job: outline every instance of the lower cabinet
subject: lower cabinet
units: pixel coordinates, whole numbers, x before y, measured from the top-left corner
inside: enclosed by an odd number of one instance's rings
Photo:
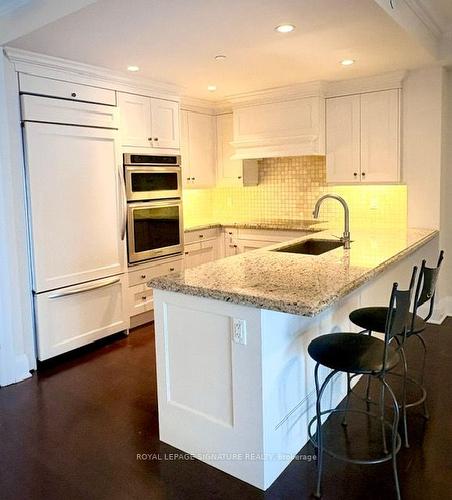
[[[141,264],[130,268],[129,273],[128,306],[128,312],[131,319],[131,326],[134,327],[147,322],[153,319],[152,315],[153,307],[153,297],[152,288],[148,287],[148,282],[153,278],[164,275],[179,272],[183,269],[183,256],[179,256],[162,259],[155,262]]]
[[[40,293],[34,296],[38,359],[43,360],[53,357],[107,336],[129,328],[129,318],[126,301],[126,275],[120,275],[111,277],[64,288],[49,292]]]
[[[205,241],[186,244],[184,248],[184,265],[185,269],[187,269],[201,265],[205,263],[210,262],[219,258],[218,245],[218,241],[219,240],[215,239]]]

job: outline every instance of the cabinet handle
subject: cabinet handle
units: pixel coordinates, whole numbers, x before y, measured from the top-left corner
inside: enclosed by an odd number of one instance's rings
[[[242,177],[243,176],[238,176],[238,179],[241,179]]]
[[[149,136],[148,141],[152,141],[153,140],[151,136],[150,138]]]
[[[141,300],[146,300],[147,297],[145,296],[140,297],[143,299]]]
[[[144,275],[143,273],[141,276],[142,279],[145,279],[146,277],[145,273]]]
[[[229,236],[230,235],[234,234],[232,232],[228,232]]]
[[[195,179],[195,177],[192,177],[191,180],[194,181]]]
[[[187,177],[186,180],[189,181],[190,181],[190,177]]]
[[[74,92],[72,92],[71,95],[71,97],[75,97],[78,95]]]
[[[99,283],[86,285],[70,289],[65,291],[59,292],[54,293],[48,296],[49,299],[53,299],[72,295],[85,292],[94,290],[112,285],[120,282],[120,278],[114,278],[112,279],[106,280]]]
[[[200,233],[199,238],[203,238],[204,236],[205,235],[201,234]]]
[[[358,175],[357,172],[354,172],[353,176],[354,175],[356,177]]]
[[[365,177],[366,173],[365,175],[365,171],[364,173],[363,171],[361,175],[364,177]]]
[[[234,248],[237,248],[237,245],[233,245]]]
[[[158,141],[159,140],[157,136],[155,139],[154,137],[154,141]]]
[[[183,253],[186,255],[187,255],[190,253],[187,251]]]
[[[171,272],[175,270],[176,269],[172,267],[168,269],[170,270],[169,271]]]

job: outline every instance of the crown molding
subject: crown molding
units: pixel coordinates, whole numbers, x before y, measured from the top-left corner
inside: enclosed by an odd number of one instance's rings
[[[420,0],[403,0],[412,11],[415,14],[425,27],[428,30],[438,39],[440,39],[442,35],[442,30],[440,26],[433,16],[429,11],[428,7]]]
[[[5,55],[14,66],[16,71],[39,76],[95,86],[115,90],[148,96],[167,98],[178,100],[182,88],[176,85],[138,77],[130,77],[120,72],[56,57],[36,53],[13,48],[7,47],[3,49]]]
[[[367,77],[356,78],[348,80],[332,81],[328,83],[326,97],[334,97],[353,94],[377,91],[402,88],[404,79],[407,72],[404,70]]]
[[[245,106],[278,102],[310,97],[320,97],[325,96],[327,84],[325,81],[314,81],[286,86],[255,91],[232,95],[227,97],[223,102],[224,105],[228,103],[235,108]]]

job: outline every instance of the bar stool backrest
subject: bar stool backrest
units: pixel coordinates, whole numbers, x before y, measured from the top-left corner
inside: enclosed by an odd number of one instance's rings
[[[398,283],[393,284],[386,321],[385,330],[385,342],[383,362],[383,367],[386,367],[387,355],[387,346],[393,337],[398,336],[398,345],[402,345],[406,335],[406,331],[410,316],[410,311],[412,299],[412,294],[418,267],[414,267],[412,273],[409,288],[406,290],[398,290]],[[400,339],[400,335],[403,335],[402,339]]]
[[[412,330],[414,327],[414,323],[418,308],[430,301],[429,311],[424,320],[427,321],[433,315],[434,301],[437,281],[441,264],[444,257],[444,251],[441,249],[436,268],[430,268],[426,266],[426,262],[425,258],[422,262],[414,299],[414,303],[412,323]]]

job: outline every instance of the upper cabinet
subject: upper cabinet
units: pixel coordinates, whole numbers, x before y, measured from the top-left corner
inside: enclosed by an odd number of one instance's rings
[[[272,157],[310,155],[318,155],[325,154],[325,99],[321,97],[307,97],[279,102],[274,102],[236,107],[233,112],[234,122],[234,135],[233,146],[236,151],[233,159],[246,159]]]
[[[233,116],[231,112],[226,114],[217,115],[216,119],[217,157],[217,185],[224,186],[249,186],[258,184],[258,169],[257,160],[238,160],[232,158],[235,153],[235,149],[232,145],[233,137]]]
[[[385,182],[398,182],[400,177],[400,151],[399,147],[400,133],[399,90],[395,89],[327,99],[326,114],[327,181],[332,183]]]
[[[118,95],[118,103],[120,111],[120,124],[121,140],[122,146],[126,146],[146,148],[155,148],[178,149],[180,144],[179,137],[179,102],[162,99],[153,98],[121,92]]]
[[[181,110],[181,148],[182,164],[183,184],[185,188],[203,188],[215,186],[216,178],[215,132],[215,117],[210,115],[191,111]]]

